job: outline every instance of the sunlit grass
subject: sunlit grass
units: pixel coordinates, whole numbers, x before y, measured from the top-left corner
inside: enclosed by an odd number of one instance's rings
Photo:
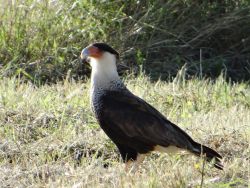
[[[11,186],[36,187],[43,186],[66,187],[83,187],[87,186],[104,187],[194,187],[200,186],[202,160],[191,156],[169,156],[165,154],[153,154],[144,161],[138,173],[129,175],[125,173],[116,148],[99,127],[92,115],[89,104],[89,81],[77,82],[70,80],[51,85],[37,87],[29,83],[24,83],[17,79],[1,79],[0,84],[0,178],[2,187]],[[246,187],[248,183],[249,169],[250,103],[250,87],[246,84],[232,84],[225,82],[222,77],[214,82],[207,80],[191,80],[183,82],[166,82],[160,81],[152,83],[147,77],[142,75],[137,78],[131,77],[124,79],[131,90],[154,106],[171,120],[189,133],[194,139],[215,149],[224,156],[225,171],[216,170],[207,164],[205,168],[204,187],[226,187],[230,185],[237,187]],[[103,168],[106,164],[109,168]]]

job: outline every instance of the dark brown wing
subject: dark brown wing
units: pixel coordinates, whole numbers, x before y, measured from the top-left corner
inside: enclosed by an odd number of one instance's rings
[[[190,136],[177,126],[169,121],[159,112],[153,107],[140,98],[135,96],[128,91],[124,92],[112,91],[107,91],[100,99],[101,106],[98,117],[101,126],[108,136],[112,139],[119,149],[124,159],[126,156],[133,158],[132,154],[137,156],[136,152],[141,153],[146,153],[153,150],[155,145],[159,145],[167,147],[172,145],[181,148],[186,149],[198,156],[205,154],[208,161],[215,159],[214,166],[219,169],[223,169],[223,166],[221,162],[221,155],[214,150],[208,147],[195,142]]]
[[[169,121],[159,112],[153,107],[147,103],[143,100],[129,92],[109,91],[101,98],[102,107],[100,115],[101,119],[100,123],[105,132],[112,138],[112,134],[111,136],[110,133],[117,134],[124,139],[125,139],[139,141],[150,144],[153,146],[158,145],[166,146],[173,145],[181,148],[188,149],[192,150],[192,140],[185,132],[175,125]]]

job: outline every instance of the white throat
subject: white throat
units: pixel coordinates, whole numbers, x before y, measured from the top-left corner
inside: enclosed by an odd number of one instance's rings
[[[106,52],[104,52],[101,58],[98,59],[90,57],[90,64],[92,68],[91,77],[91,88],[94,89],[110,89],[110,88],[114,82],[121,82],[121,81],[118,74],[116,64],[116,58],[113,54]]]

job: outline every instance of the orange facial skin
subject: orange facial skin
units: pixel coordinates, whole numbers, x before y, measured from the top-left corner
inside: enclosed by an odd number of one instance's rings
[[[81,58],[83,59],[87,57],[100,58],[102,55],[102,51],[101,51],[96,47],[92,46],[88,46],[90,47],[86,47],[85,50],[84,48],[81,54]]]

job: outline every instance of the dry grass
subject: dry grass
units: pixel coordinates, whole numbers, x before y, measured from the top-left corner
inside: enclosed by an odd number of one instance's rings
[[[0,181],[1,187],[132,187],[199,187],[201,182],[202,160],[191,156],[169,156],[165,154],[153,154],[145,160],[138,173],[134,174],[126,174],[115,147],[99,128],[90,111],[88,95],[89,80],[82,83],[71,81],[38,87],[28,83],[23,83],[16,79],[1,79],[0,84]],[[129,88],[158,109],[190,134],[198,141],[215,149],[224,156],[225,171],[220,171],[213,168],[208,164],[205,165],[203,187],[247,187],[249,183],[249,159],[250,149],[249,145],[250,127],[250,87],[245,84],[228,84],[221,78],[215,82],[194,80],[183,82],[176,80],[172,83],[162,82],[151,83],[146,77],[141,76],[137,78],[129,78],[125,79]]]

